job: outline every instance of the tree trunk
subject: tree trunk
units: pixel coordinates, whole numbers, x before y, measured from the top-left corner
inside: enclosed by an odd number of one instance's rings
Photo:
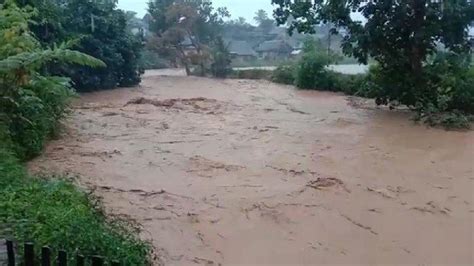
[[[411,50],[410,63],[413,74],[418,85],[421,82],[423,73],[423,62],[425,59],[426,52],[426,48],[424,44],[423,27],[425,21],[426,7],[426,0],[412,0],[412,8],[414,12],[413,35]]]
[[[191,75],[191,72],[189,66],[187,62],[182,63],[184,64],[185,70],[186,71],[186,75],[189,76]]]
[[[186,74],[188,76],[192,75],[191,74],[191,71],[189,67],[189,63],[188,63],[186,55],[184,51],[183,51],[180,46],[176,47],[176,48],[178,52],[181,62],[185,68]]]
[[[205,71],[204,66],[205,68],[204,61],[204,57],[202,49],[201,44],[197,36],[193,34],[192,33],[190,30],[187,30],[188,37],[195,48],[199,56],[200,65],[201,69],[200,70],[200,74],[201,76],[205,76]]]

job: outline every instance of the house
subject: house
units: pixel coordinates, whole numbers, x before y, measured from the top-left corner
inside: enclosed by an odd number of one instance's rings
[[[283,40],[272,40],[270,41],[266,41],[262,43],[256,48],[256,52],[257,52],[260,58],[272,59],[283,58],[289,57],[293,49],[288,43]]]
[[[269,37],[271,37],[271,39],[275,39],[281,37],[286,37],[288,34],[288,29],[284,27],[273,27],[271,31],[268,34]]]
[[[228,43],[228,48],[234,62],[247,62],[257,58],[257,54],[255,51],[248,42],[244,41],[237,41],[233,40]]]

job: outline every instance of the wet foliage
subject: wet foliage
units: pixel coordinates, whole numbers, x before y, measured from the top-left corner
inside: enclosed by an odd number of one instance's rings
[[[67,114],[69,101],[74,95],[69,78],[44,74],[43,70],[48,64],[61,62],[88,67],[105,67],[104,62],[91,56],[72,49],[69,43],[56,44],[46,48],[41,45],[30,29],[31,19],[37,14],[37,10],[30,8],[20,8],[12,1],[6,1],[0,8],[0,170],[2,174],[0,178],[0,239],[9,238],[19,241],[32,241],[39,246],[48,245],[55,249],[61,248],[71,252],[79,250],[87,255],[93,253],[122,260],[128,265],[144,265],[149,263],[149,246],[138,239],[135,230],[122,221],[106,219],[97,202],[70,182],[56,179],[45,179],[28,176],[21,162],[39,154],[42,150],[45,143],[58,129],[60,119]]]
[[[377,103],[386,104],[396,101],[416,110],[421,117],[431,117],[435,113],[451,113],[446,121],[468,121],[467,116],[473,113],[472,80],[470,61],[472,52],[468,34],[468,27],[474,19],[474,6],[472,1],[412,1],[406,0],[394,2],[390,1],[318,1],[314,4],[302,1],[288,1],[272,0],[278,6],[274,14],[279,24],[289,23],[291,31],[314,33],[315,26],[321,23],[331,23],[334,33],[343,30],[345,36],[342,43],[342,48],[345,54],[358,59],[360,63],[368,63],[369,57],[377,61],[377,67],[369,77],[370,88],[365,90],[377,99]],[[358,12],[366,19],[365,24],[351,16],[351,12]],[[316,64],[317,58],[306,59],[303,64]],[[452,125],[458,126],[457,122]]]
[[[16,0],[20,6],[32,7],[37,10],[30,23],[31,29],[42,46],[49,46],[63,42],[71,42],[71,47],[77,50],[98,58],[108,65],[104,68],[94,68],[65,63],[45,65],[43,72],[68,77],[73,81],[73,87],[78,91],[84,91],[110,89],[119,86],[133,86],[140,82],[139,60],[142,47],[142,38],[141,34],[133,35],[127,25],[127,14],[123,11],[116,8],[116,1],[94,1],[72,0],[63,1],[49,0],[30,0],[26,1]]]

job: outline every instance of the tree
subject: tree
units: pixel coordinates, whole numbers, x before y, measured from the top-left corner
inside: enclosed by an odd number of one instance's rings
[[[99,69],[67,64],[49,64],[44,67],[44,71],[52,74],[68,76],[73,80],[74,85],[77,90],[89,90],[113,88],[117,86],[130,86],[140,83],[140,73],[138,63],[139,55],[142,48],[142,41],[141,36],[134,36],[127,27],[127,14],[115,6],[117,1],[103,0],[90,1],[78,0],[15,0],[19,6],[30,6],[38,10],[31,19],[31,29],[42,44],[46,46],[54,45],[54,43],[75,40],[75,49],[100,59],[106,63],[107,67]]]
[[[188,75],[191,73],[190,64],[197,64],[201,69],[201,74],[204,74],[206,61],[210,58],[209,46],[220,34],[224,22],[222,18],[230,16],[228,12],[225,8],[214,9],[211,1],[197,0],[192,1],[186,0],[167,1],[157,0],[149,2],[149,13],[153,18],[150,27],[155,36],[151,38],[149,44],[150,48],[167,57],[171,60],[178,58],[184,66]]]
[[[261,9],[256,12],[254,19],[257,23],[259,27],[260,28],[261,28],[264,33],[268,33],[274,26],[274,20],[269,18],[267,12],[264,10]]]
[[[245,18],[243,17],[238,17],[238,18],[235,22],[236,24],[241,25],[246,25],[249,23],[247,23]]]
[[[219,37],[215,42],[214,47],[212,51],[212,58],[213,62],[211,65],[211,71],[213,76],[221,78],[225,78],[232,70],[231,65],[232,60],[231,59],[231,55],[228,47],[225,43],[222,38]]]
[[[330,23],[334,25],[333,32],[343,28],[347,33],[343,39],[342,44],[344,53],[355,57],[362,63],[367,63],[368,58],[374,58],[379,64],[381,75],[390,79],[381,95],[381,101],[398,100],[410,106],[418,104],[421,99],[428,98],[435,102],[437,93],[427,77],[426,68],[427,60],[438,51],[439,45],[458,54],[470,53],[470,43],[468,39],[468,24],[474,20],[473,2],[469,0],[401,0],[371,1],[351,0],[303,1],[271,0],[279,6],[275,11],[275,16],[278,23],[282,24],[292,18],[289,30],[310,33],[314,33],[314,26],[324,23]],[[353,18],[356,11],[366,19],[364,23]]]

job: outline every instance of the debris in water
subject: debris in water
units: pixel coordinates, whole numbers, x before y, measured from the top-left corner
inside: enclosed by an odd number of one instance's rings
[[[153,105],[157,107],[172,108],[183,110],[185,106],[189,106],[196,110],[209,112],[211,114],[215,114],[215,111],[211,110],[216,110],[221,108],[221,104],[220,104],[214,99],[210,99],[202,97],[192,98],[186,99],[176,98],[161,100],[154,99],[150,99],[143,97],[139,97],[131,100],[127,102],[125,106],[132,105],[144,104],[148,104]]]
[[[375,188],[367,187],[367,190],[370,192],[372,192],[382,196],[383,197],[388,199],[392,199],[396,198],[396,195],[395,195],[390,191],[388,189],[380,188]]]
[[[350,190],[345,187],[344,183],[340,179],[334,178],[319,178],[316,180],[311,181],[306,185],[309,187],[316,189],[327,188],[337,186],[342,187],[345,191],[350,193]]]
[[[438,214],[436,213],[441,214],[448,216],[451,211],[449,208],[444,207],[444,208],[439,206],[438,204],[433,201],[431,201],[425,204],[427,205],[422,207],[417,206],[410,209],[415,210],[423,213]]]
[[[350,222],[355,225],[361,228],[366,230],[375,235],[378,235],[378,233],[376,232],[369,226],[364,225],[343,214],[340,215]]]

